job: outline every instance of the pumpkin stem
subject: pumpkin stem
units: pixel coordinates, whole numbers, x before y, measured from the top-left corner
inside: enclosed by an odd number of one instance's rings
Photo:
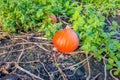
[[[65,29],[71,29],[71,25],[69,24],[67,25],[66,25]]]

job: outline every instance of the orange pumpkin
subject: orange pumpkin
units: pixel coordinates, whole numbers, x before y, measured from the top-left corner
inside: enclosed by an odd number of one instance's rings
[[[79,45],[79,41],[78,37],[74,31],[69,27],[67,26],[65,29],[57,31],[54,35],[52,41],[57,50],[59,50],[61,52],[66,53],[74,51],[78,46]]]

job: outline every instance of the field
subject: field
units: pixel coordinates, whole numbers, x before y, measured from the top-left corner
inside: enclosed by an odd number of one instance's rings
[[[120,80],[120,9],[120,1],[118,0],[87,0],[38,0],[1,0],[0,11],[0,80]],[[53,42],[54,35],[59,31],[61,31],[55,39]],[[54,43],[61,37],[64,39],[59,40],[59,43]],[[70,50],[75,43],[77,45],[74,49]],[[78,36],[76,40],[75,37],[74,33]],[[57,47],[62,45],[63,43],[62,48]],[[63,34],[61,30],[65,30]],[[72,37],[70,36],[74,37],[72,39],[68,39]],[[65,27],[69,25],[69,28]],[[79,42],[78,44],[77,39]]]

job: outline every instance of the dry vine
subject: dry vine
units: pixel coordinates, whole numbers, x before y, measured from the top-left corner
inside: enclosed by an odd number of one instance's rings
[[[27,78],[31,78],[31,80],[46,80],[44,79],[51,80],[60,80],[60,79],[64,80],[68,80],[69,77],[69,79],[72,77],[76,76],[76,74],[78,70],[82,70],[81,68],[85,65],[87,65],[88,72],[87,73],[89,74],[84,74],[83,79],[90,80],[94,80],[102,73],[99,73],[95,76],[93,77],[91,72],[92,72],[90,65],[90,60],[93,56],[95,54],[91,53],[91,54],[86,56],[83,60],[77,61],[76,62],[72,56],[80,54],[78,55],[80,55],[84,53],[84,51],[77,50],[77,51],[72,52],[67,55],[64,55],[62,54],[58,51],[54,50],[54,48],[52,42],[43,37],[42,38],[43,34],[27,33],[25,34],[21,33],[21,35],[13,35],[4,43],[0,43],[0,70],[1,74],[8,75],[15,75],[22,79]],[[68,73],[70,69],[73,72],[70,74],[67,74],[65,71],[68,70]],[[105,79],[103,80],[106,80],[107,74],[105,71]],[[78,79],[81,79],[80,75],[82,75],[82,72],[79,76],[78,74]],[[54,66],[54,70],[50,69]],[[104,65],[105,67],[106,63],[104,63]],[[48,66],[50,65],[51,67],[49,68]],[[0,78],[2,79],[2,75]],[[49,64],[47,63],[52,62]],[[106,71],[105,68],[104,70]],[[87,76],[84,75],[89,75]],[[61,59],[62,57],[62,61]],[[13,71],[10,71],[11,70]]]

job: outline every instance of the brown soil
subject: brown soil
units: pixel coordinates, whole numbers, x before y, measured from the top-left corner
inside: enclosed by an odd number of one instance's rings
[[[22,33],[24,34],[15,35],[11,35],[10,34],[9,39],[1,39],[0,42],[0,80],[43,80],[41,79],[46,80],[86,80],[88,77],[88,80],[104,80],[105,77],[107,77],[107,80],[113,80],[113,79],[109,73],[109,71],[105,72],[105,66],[103,62],[104,61],[99,62],[95,59],[94,59],[92,54],[91,54],[88,56],[86,56],[78,50],[75,51],[70,54],[63,54],[58,51],[54,51],[53,49],[54,47],[51,41],[50,41],[45,38],[43,38],[43,34],[41,33]],[[89,77],[90,74],[90,79]]]

